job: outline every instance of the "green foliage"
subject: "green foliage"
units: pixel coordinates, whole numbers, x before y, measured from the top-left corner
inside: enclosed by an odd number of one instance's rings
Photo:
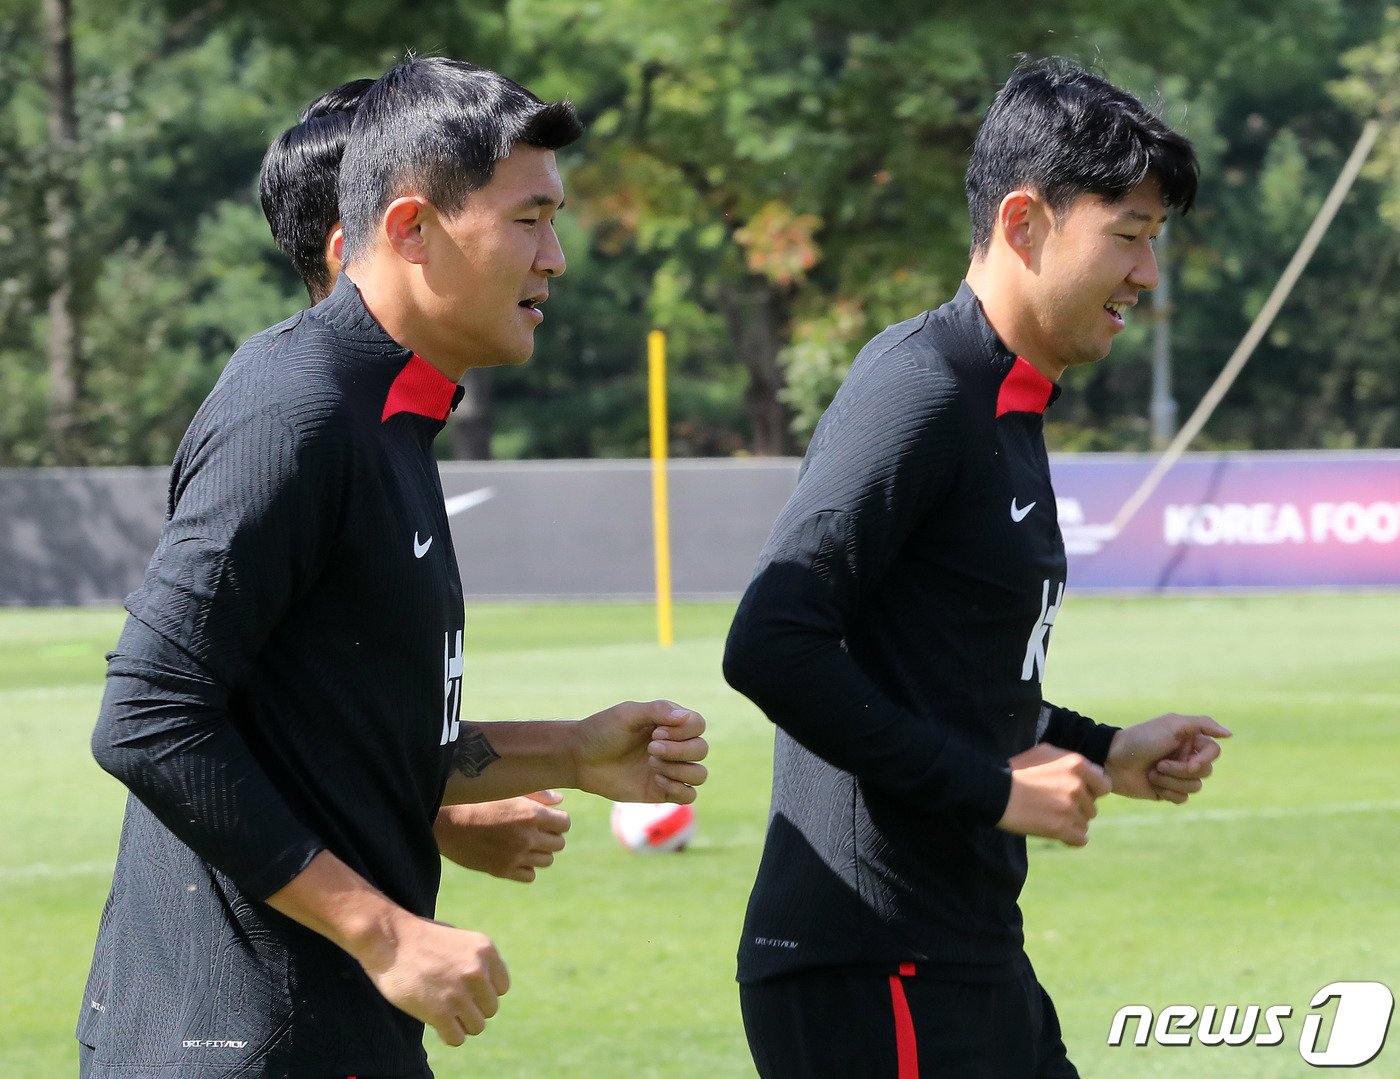
[[[1202,40],[1193,54],[1180,56],[1163,86],[1167,117],[1194,139],[1202,160],[1202,189],[1194,212],[1172,224],[1165,271],[1174,275],[1175,394],[1185,416],[1213,381],[1279,278],[1360,132],[1358,115],[1330,92],[1349,50],[1375,40],[1382,27],[1383,4],[1296,0],[1278,8],[1242,7],[1227,33]],[[1266,339],[1210,422],[1197,446],[1270,448],[1396,445],[1392,414],[1398,361],[1382,342],[1400,314],[1382,283],[1393,266],[1388,230],[1377,227],[1378,186],[1358,183]],[[1054,407],[1063,445],[1148,449],[1148,424],[1128,419],[1146,412],[1150,379],[1147,335],[1140,333],[1120,337],[1109,360],[1065,380],[1070,392]],[[1391,372],[1375,381],[1360,376],[1366,370]]]
[[[309,98],[343,79],[382,71],[409,48],[464,57],[505,71],[547,97],[572,97],[589,124],[588,137],[561,155],[571,202],[562,227],[571,270],[553,293],[533,364],[494,375],[498,455],[561,456],[645,453],[643,361],[647,330],[669,331],[675,452],[738,453],[755,444],[760,402],[778,397],[799,449],[862,343],[880,329],[948,299],[966,267],[965,157],[983,110],[1019,50],[1087,59],[1161,108],[1196,143],[1204,169],[1198,209],[1173,225],[1167,265],[1175,287],[1176,390],[1184,417],[1239,340],[1301,236],[1367,115],[1387,120],[1373,160],[1279,320],[1204,435],[1218,445],[1377,446],[1400,444],[1400,360],[1388,345],[1400,313],[1393,228],[1400,226],[1400,16],[1378,0],[1248,0],[1233,7],[1227,30],[1203,0],[1163,0],[1124,19],[1102,0],[1062,0],[1003,9],[963,0],[931,7],[909,0],[862,8],[827,0],[727,0],[676,7],[639,0],[418,0],[412,15],[365,0],[330,6],[303,0],[75,2],[79,154],[69,163],[48,156],[38,4],[0,1],[0,439],[0,466],[51,461],[45,428],[48,283],[41,226],[47,169],[71,168],[81,197],[77,293],[90,375],[78,427],[89,462],[161,463],[234,346],[303,305],[301,289],[269,244],[252,189],[263,148]],[[1071,377],[1054,413],[1060,447],[1147,448],[1148,342],[1140,323],[1120,338],[1109,361]]]
[[[1365,171],[1366,175],[1382,184],[1381,213],[1392,225],[1400,227],[1400,129],[1395,122],[1400,116],[1400,8],[1386,9],[1382,31],[1376,39],[1349,50],[1341,59],[1346,74],[1332,83],[1331,90],[1337,100],[1361,116],[1381,118],[1385,125]]]
[[[805,440],[809,439],[824,409],[849,371],[852,360],[861,343],[859,339],[866,324],[864,309],[853,301],[839,301],[827,311],[799,323],[795,329],[793,342],[783,350],[781,357],[788,380],[781,396],[794,412],[793,429]]]

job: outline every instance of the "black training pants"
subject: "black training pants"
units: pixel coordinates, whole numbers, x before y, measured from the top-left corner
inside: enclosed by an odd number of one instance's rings
[[[920,974],[914,964],[904,964],[896,976],[845,970],[808,972],[740,988],[743,1019],[752,1055],[761,1079],[1077,1079],[1078,1072],[1067,1057],[1054,1007],[1027,961],[1017,977],[994,982],[952,982]]]

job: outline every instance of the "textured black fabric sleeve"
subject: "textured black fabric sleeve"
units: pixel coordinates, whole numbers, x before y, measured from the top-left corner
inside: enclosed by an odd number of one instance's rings
[[[101,716],[94,737],[94,753],[103,767],[123,781],[171,832],[255,899],[266,899],[302,871],[324,844],[297,819],[252,756],[228,715],[228,690],[210,677],[185,653],[133,616],[129,618],[109,664]]]
[[[1043,701],[1042,708],[1042,719],[1045,724],[1039,741],[1067,750],[1078,753],[1101,766],[1105,763],[1113,737],[1120,728],[1099,723],[1074,711]]]
[[[976,823],[994,824],[1003,815],[1011,791],[1008,764],[974,748],[934,717],[917,717],[892,701],[849,655],[843,644],[847,626],[873,588],[877,587],[912,530],[927,513],[952,512],[944,500],[967,438],[951,375],[918,362],[907,353],[907,339],[880,353],[859,358],[816,434],[796,490],[776,522],[730,630],[724,660],[725,678],[804,747],[863,782],[932,809],[955,812]]]
[[[193,423],[177,458],[171,489],[171,514],[141,586],[127,600],[130,617],[109,663],[107,687],[91,746],[100,765],[123,782],[176,836],[255,898],[266,898],[299,873],[324,844],[299,821],[248,748],[230,712],[230,700],[247,681],[260,649],[290,603],[314,580],[332,542],[350,463],[349,442],[324,403],[313,399],[261,402],[242,408],[235,388],[220,387]]]

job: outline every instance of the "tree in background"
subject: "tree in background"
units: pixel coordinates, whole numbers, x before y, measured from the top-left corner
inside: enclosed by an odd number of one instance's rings
[[[352,75],[381,71],[401,55],[382,5],[219,1],[199,5],[141,0],[119,6],[74,0],[74,148],[66,155],[81,230],[35,205],[54,207],[43,93],[43,39],[32,4],[6,0],[0,4],[0,40],[16,47],[0,50],[0,69],[6,76],[0,99],[0,147],[7,151],[0,203],[8,229],[24,221],[44,221],[70,235],[68,289],[49,289],[59,277],[42,269],[45,244],[32,243],[0,256],[0,463],[167,463],[189,419],[237,344],[304,306],[305,294],[271,241],[255,196],[255,175],[265,147],[311,97]],[[41,311],[61,302],[84,328],[85,363],[69,394],[37,361],[64,341]],[[64,444],[43,426],[49,396],[57,399],[71,435]],[[435,21],[453,30],[486,22],[441,3]]]
[[[72,463],[78,454],[75,426],[77,405],[82,396],[84,376],[81,333],[77,290],[76,239],[80,225],[76,177],[77,131],[70,0],[43,0],[46,115],[48,140],[44,200],[49,302],[48,309],[49,440],[59,463]]]
[[[34,293],[36,259],[6,266],[5,290],[15,298],[0,344],[0,395],[19,404],[7,416],[0,452],[6,464],[167,462],[180,434],[235,341],[261,327],[268,311],[279,317],[296,308],[286,275],[277,273],[248,197],[250,172],[259,160],[270,102],[259,82],[266,72],[256,47],[238,48],[224,32],[189,34],[149,3],[106,9],[80,3],[73,13],[74,52],[72,149],[63,152],[68,168],[63,217],[55,221],[53,194],[44,200],[49,233],[65,234],[65,274],[43,276],[50,311],[67,305],[84,331],[82,378],[47,379],[36,358],[62,347],[65,331],[38,316]],[[47,175],[42,82],[15,76],[37,70],[36,35],[6,57],[14,91],[6,103],[4,124],[14,152],[7,176]],[[67,438],[55,439],[32,420],[44,395],[56,398]],[[31,198],[28,183],[8,184],[7,202]],[[26,27],[27,11],[7,11],[6,27]],[[81,230],[67,222],[81,217]]]
[[[25,99],[43,68],[41,17],[36,6],[7,3],[0,7],[0,133],[0,231],[0,462],[29,464],[47,442],[48,384],[45,362],[46,346],[47,269],[42,240],[30,223],[45,221],[43,202],[45,162],[42,99],[36,113]]]
[[[1351,316],[1319,381],[1316,414],[1331,420],[1317,435],[1321,445],[1374,447],[1400,444],[1400,356],[1395,347],[1395,326],[1400,323],[1400,290],[1395,286],[1400,247],[1400,83],[1400,9],[1388,8],[1376,39],[1349,50],[1341,60],[1347,74],[1330,86],[1334,97],[1363,117],[1376,117],[1383,123],[1382,134],[1365,174],[1377,184],[1379,196],[1376,212],[1390,228],[1383,233],[1361,220],[1365,235],[1356,237],[1355,255],[1366,284],[1349,298],[1353,305],[1339,313]]]
[[[1182,106],[1202,144],[1205,170],[1199,207],[1175,228],[1177,379],[1181,401],[1189,407],[1204,393],[1262,305],[1297,246],[1358,137],[1362,118],[1338,103],[1328,84],[1344,72],[1343,55],[1381,32],[1382,3],[1303,3],[1244,14],[1217,43],[1202,43],[1195,61],[1166,83],[1173,107]],[[1376,220],[1377,187],[1364,182],[1355,187],[1269,334],[1206,428],[1198,445],[1261,449],[1383,444],[1360,413],[1346,414],[1327,386],[1346,353],[1385,328],[1384,319],[1367,326],[1357,320],[1388,237]],[[1112,416],[1128,413],[1123,404],[1146,399],[1146,364],[1120,364],[1115,360],[1092,371],[1079,398],[1090,405],[1080,416],[1080,431],[1113,430]],[[1139,336],[1128,356],[1146,354],[1145,336]],[[1146,448],[1135,430],[1123,443],[1129,448]]]
[[[531,365],[493,371],[459,440],[502,456],[636,455],[645,453],[644,337],[656,325],[671,333],[673,452],[699,455],[799,450],[860,344],[879,329],[949,297],[965,265],[968,233],[961,186],[967,148],[989,98],[1022,50],[1088,59],[1148,99],[1161,90],[1168,118],[1195,138],[1205,166],[1200,206],[1172,231],[1177,392],[1185,408],[1203,392],[1269,291],[1354,140],[1360,116],[1391,107],[1396,23],[1383,24],[1383,0],[1245,0],[1224,27],[1205,0],[1162,0],[1125,19],[1105,0],[1054,0],[1010,9],[957,0],[936,7],[900,0],[866,10],[832,0],[729,0],[675,7],[630,0],[415,0],[411,24],[378,0],[227,0],[73,3],[72,156],[51,153],[42,13],[71,0],[0,0],[0,433],[0,463],[166,463],[190,415],[240,340],[302,307],[302,292],[268,238],[252,189],[262,150],[310,98],[343,79],[383,71],[410,46],[495,66],[549,97],[571,96],[591,126],[587,139],[562,155],[571,204],[561,223],[571,270],[552,296]],[[1400,291],[1389,287],[1399,244],[1377,209],[1399,203],[1395,146],[1380,148],[1370,181],[1358,186],[1266,342],[1205,432],[1210,444],[1243,446],[1394,445],[1400,438],[1392,328],[1400,316]],[[1148,328],[1142,320],[1121,337],[1110,362],[1072,374],[1051,437],[1062,448],[1147,448]],[[75,355],[71,409],[45,356]],[[65,205],[82,221],[64,246],[41,240],[35,221],[63,233]],[[50,303],[81,327],[81,349],[66,347]],[[50,181],[59,158],[68,160],[71,200]],[[67,267],[48,265],[59,245]]]
[[[966,151],[992,92],[1009,71],[1016,52],[1060,52],[1093,63],[1149,100],[1159,97],[1170,119],[1197,139],[1206,173],[1200,207],[1173,232],[1178,381],[1185,402],[1198,398],[1242,334],[1300,237],[1360,125],[1326,93],[1343,52],[1376,32],[1381,4],[1318,0],[1236,5],[1226,34],[1209,4],[1167,0],[1122,19],[1105,2],[1049,3],[1006,9],[962,2],[929,7],[900,0],[872,9],[815,0],[731,0],[674,11],[635,0],[524,0],[510,8],[526,61],[552,89],[579,97],[594,126],[572,184],[596,250],[615,268],[632,256],[651,259],[650,314],[657,325],[685,325],[685,353],[721,385],[732,385],[734,359],[744,362],[749,448],[760,453],[801,447],[863,341],[884,326],[948,298],[965,266],[968,231],[961,186]],[[1269,341],[1207,434],[1221,445],[1280,445],[1306,431],[1329,439],[1295,389],[1332,362],[1325,337],[1299,343],[1318,297],[1357,293],[1346,238],[1371,219],[1361,190]],[[1107,363],[1077,375],[1051,435],[1064,448],[1147,449],[1149,377],[1147,322],[1141,318]]]
[[[705,375],[731,387],[735,364],[742,371],[748,447],[753,453],[786,453],[801,443],[808,427],[792,431],[792,411],[804,418],[838,380],[811,377],[804,359],[819,367],[839,352],[845,361],[867,327],[925,307],[929,294],[954,282],[966,231],[959,221],[962,158],[985,98],[993,29],[974,41],[943,11],[936,20],[917,5],[897,3],[873,12],[825,2],[771,4],[734,1],[674,10],[633,0],[600,7],[581,0],[516,8],[541,80],[580,98],[593,125],[586,159],[571,176],[581,215],[601,253],[615,261],[631,255],[651,262],[649,314],[658,326],[680,326],[683,355],[703,354]]]

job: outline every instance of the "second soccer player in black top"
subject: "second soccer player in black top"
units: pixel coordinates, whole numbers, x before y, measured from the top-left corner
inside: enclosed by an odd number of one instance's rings
[[[884,331],[863,349],[814,434],[794,494],[778,518],[732,625],[724,674],[777,724],[772,812],[738,953],[745,1030],[762,1077],[942,1075],[996,1079],[1073,1076],[1054,1011],[1025,957],[1018,897],[1027,874],[1027,834],[1083,846],[1096,799],[1109,791],[1180,802],[1199,788],[1226,732],[1207,717],[1167,715],[1120,731],[1044,700],[1042,686],[1052,630],[1066,594],[1066,562],[1043,435],[1043,417],[1066,367],[1102,359],[1139,292],[1157,284],[1151,241],[1170,207],[1187,209],[1195,193],[1196,165],[1189,145],[1130,96],[1071,64],[1026,64],[1002,89],[982,126],[967,173],[974,256],[965,282],[951,302]]]

